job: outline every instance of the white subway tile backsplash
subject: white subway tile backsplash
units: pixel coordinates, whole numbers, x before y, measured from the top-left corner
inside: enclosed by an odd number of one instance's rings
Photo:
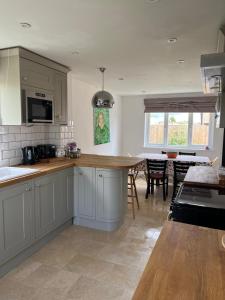
[[[2,155],[2,159],[4,160],[5,159],[9,159],[17,157],[16,156],[16,150],[3,150]]]
[[[30,127],[24,126],[0,126],[0,167],[3,166],[20,164],[22,161],[22,153],[21,148],[25,147],[30,145],[35,146],[39,144],[48,144],[46,143],[54,144],[58,147],[63,148],[67,143],[72,141],[74,136],[74,127],[70,126],[48,125],[35,125]]]
[[[8,133],[17,133],[15,134],[20,133],[21,133],[21,127],[19,126],[8,126]]]

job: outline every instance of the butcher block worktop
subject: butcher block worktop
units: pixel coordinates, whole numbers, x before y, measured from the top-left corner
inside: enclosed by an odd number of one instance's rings
[[[33,165],[28,165],[24,166],[20,165],[19,167],[23,167],[37,169],[38,171],[34,173],[23,176],[21,176],[4,181],[0,181],[0,187],[3,187],[18,183],[23,181],[28,180],[35,178],[39,176],[46,175],[58,171],[71,167],[88,167],[110,169],[127,169],[132,168],[138,165],[143,159],[133,157],[113,156],[109,156],[86,154],[82,154],[80,158],[75,159],[61,158],[56,158],[52,159],[48,162],[37,163]]]
[[[222,244],[222,238],[225,234],[225,231],[195,226],[171,221],[167,221],[164,226],[155,247],[154,248],[132,300],[215,300],[225,300],[225,249]]]

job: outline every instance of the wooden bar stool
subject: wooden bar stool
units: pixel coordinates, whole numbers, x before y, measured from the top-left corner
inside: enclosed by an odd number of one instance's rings
[[[137,191],[135,180],[135,174],[133,173],[128,173],[128,198],[131,198],[131,201],[128,200],[128,204],[131,204],[132,206],[133,219],[135,219],[135,209],[134,205],[135,199],[136,199],[138,210],[139,208],[139,203]]]

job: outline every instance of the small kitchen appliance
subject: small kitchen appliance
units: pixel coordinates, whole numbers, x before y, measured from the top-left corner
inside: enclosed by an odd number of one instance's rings
[[[39,144],[41,145],[37,145],[37,151],[39,159],[47,159],[56,157],[56,145],[52,144]]]
[[[35,163],[39,161],[37,150],[37,148],[33,146],[27,146],[23,148],[22,147],[23,160],[23,164],[26,165],[30,164],[30,165]]]

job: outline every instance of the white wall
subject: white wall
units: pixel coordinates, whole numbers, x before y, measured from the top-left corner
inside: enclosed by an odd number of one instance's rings
[[[122,150],[123,155],[127,155],[127,153],[131,153],[133,155],[140,153],[149,152],[153,152],[160,153],[161,148],[144,148],[144,122],[145,124],[144,115],[144,98],[146,98],[146,94],[145,96],[126,96],[122,97]],[[223,129],[218,129],[214,128],[214,136],[213,149],[207,150],[199,150],[195,152],[200,155],[204,155],[208,156],[212,159],[217,156],[221,158],[222,149],[223,133]]]
[[[93,118],[93,108],[91,102],[92,98],[94,94],[97,90],[97,88],[86,83],[78,80],[71,74],[69,74],[68,85],[68,95],[69,103],[68,105],[69,109],[68,114],[69,120],[73,121],[75,129],[75,139],[77,142],[83,153],[87,153],[109,155],[119,155],[121,152],[121,101],[120,97],[115,97],[115,104],[111,110],[110,108],[110,124],[111,142],[106,144],[98,145],[94,145]]]

